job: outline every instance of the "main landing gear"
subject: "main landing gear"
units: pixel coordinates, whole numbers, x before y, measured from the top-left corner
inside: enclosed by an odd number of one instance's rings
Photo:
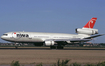
[[[50,49],[63,49],[65,47],[61,46],[50,46]]]

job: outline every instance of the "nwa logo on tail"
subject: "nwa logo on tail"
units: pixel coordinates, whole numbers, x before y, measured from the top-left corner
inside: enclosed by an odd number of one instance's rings
[[[91,28],[91,30],[94,26],[97,19],[98,18],[94,18],[94,17],[82,28]]]
[[[84,34],[91,35],[98,34],[98,29],[93,29],[94,26],[97,19],[97,18],[94,17],[92,18],[91,19],[83,28],[78,28],[76,29],[76,33],[80,34]]]

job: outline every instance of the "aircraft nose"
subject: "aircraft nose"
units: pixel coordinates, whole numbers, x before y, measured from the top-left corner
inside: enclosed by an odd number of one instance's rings
[[[5,37],[3,36],[1,36],[1,39],[5,39]]]
[[[9,38],[5,36],[1,36],[1,39],[5,40]]]

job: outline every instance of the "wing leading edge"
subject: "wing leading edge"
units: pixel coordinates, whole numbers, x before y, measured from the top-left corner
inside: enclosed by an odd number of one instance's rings
[[[68,41],[73,42],[86,42],[92,40],[92,38],[93,38],[105,35],[105,34],[101,34],[97,35],[85,38],[81,39],[80,38],[68,39],[47,39],[44,41],[49,41],[62,42]]]
[[[90,39],[84,39],[77,38],[73,39],[48,39],[44,41],[49,41],[62,42],[68,41],[73,42],[84,42],[92,40]]]

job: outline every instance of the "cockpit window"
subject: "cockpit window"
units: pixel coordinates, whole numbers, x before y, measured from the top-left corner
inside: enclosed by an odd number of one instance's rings
[[[8,36],[8,34],[3,34],[4,36]]]

